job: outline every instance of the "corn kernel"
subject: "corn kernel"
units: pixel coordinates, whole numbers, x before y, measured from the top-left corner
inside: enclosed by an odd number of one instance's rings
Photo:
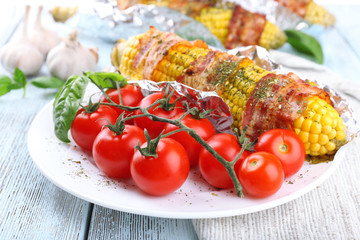
[[[320,155],[325,155],[327,153],[327,149],[323,146],[322,145],[319,151]]]
[[[345,126],[342,121],[343,120],[339,121],[339,122],[335,128],[337,131],[344,131],[345,130]]]
[[[336,134],[336,139],[340,141],[344,140],[345,138],[345,132],[343,131],[337,131]]]
[[[309,150],[311,145],[309,142],[305,142],[307,143],[304,143],[305,150]]]
[[[313,121],[310,119],[305,119],[303,123],[301,129],[303,130],[301,131],[309,132]]]
[[[301,131],[298,136],[299,136],[301,140],[305,143],[308,142],[309,137],[309,133],[304,131]]]
[[[319,144],[324,145],[329,142],[329,140],[328,136],[324,134],[320,134],[319,137]]]
[[[335,150],[336,146],[336,144],[332,142],[328,142],[325,146],[325,149],[326,147],[327,151],[331,151]]]
[[[295,128],[294,130],[297,136],[298,134],[299,136],[299,134],[301,130],[299,128]]]
[[[336,137],[336,131],[337,130],[333,129],[327,134],[329,139],[332,139]]]
[[[311,125],[310,132],[310,133],[317,134],[321,133],[322,127],[320,123],[315,122]]]
[[[310,146],[310,151],[314,152],[318,152],[320,150],[321,146],[319,143],[312,143]]]
[[[338,121],[335,117],[333,120],[332,126],[334,129],[337,125]]]
[[[323,125],[328,125],[332,126],[332,124],[333,122],[331,118],[325,115],[325,116],[322,117],[320,123]]]
[[[317,134],[309,134],[309,142],[312,143],[317,143],[319,138],[319,135]]]
[[[302,116],[298,118],[297,118],[294,123],[294,127],[297,128],[301,128],[302,124],[304,120],[304,117]]]
[[[315,104],[312,104],[311,108],[315,109],[316,110],[317,110],[322,106],[318,103],[313,103]]]
[[[324,134],[328,134],[332,129],[332,127],[328,125],[324,125],[323,127],[322,125],[322,133]]]
[[[315,122],[320,122],[321,120],[322,115],[317,113],[312,117],[312,120]]]
[[[328,110],[324,107],[321,107],[317,109],[317,112],[323,115],[325,115],[327,111]]]

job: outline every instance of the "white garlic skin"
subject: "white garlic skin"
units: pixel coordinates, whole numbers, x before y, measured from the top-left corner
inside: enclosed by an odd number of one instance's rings
[[[5,69],[10,72],[13,73],[16,67],[20,69],[25,75],[36,75],[40,70],[43,64],[44,60],[44,56],[37,47],[33,45],[30,41],[28,37],[27,30],[27,25],[30,8],[28,4],[26,7],[25,15],[23,19],[23,33],[21,38],[17,41],[13,41],[8,43],[1,48],[0,53],[0,62]]]
[[[97,54],[93,52],[89,49],[85,47],[80,43],[76,39],[76,34],[75,37],[71,36],[63,42],[58,45],[49,51],[46,62],[49,71],[51,75],[64,80],[68,79],[72,75],[81,75],[85,71],[95,71],[97,63]]]
[[[58,37],[57,33],[49,29],[43,27],[41,20],[41,15],[43,7],[41,5],[39,8],[37,17],[36,22],[32,30],[29,35],[29,40],[46,56],[49,50],[56,46],[60,42],[60,38]]]
[[[32,75],[36,75],[40,70],[43,64],[44,60],[44,56],[32,43],[27,40],[23,38],[21,41],[11,42],[3,46],[3,47],[0,51],[0,61],[3,67],[9,72],[13,73],[16,67],[20,69],[24,74],[29,76]]]

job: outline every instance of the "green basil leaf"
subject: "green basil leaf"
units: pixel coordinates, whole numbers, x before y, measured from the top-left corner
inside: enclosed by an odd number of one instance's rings
[[[24,88],[26,85],[26,77],[24,73],[18,68],[15,68],[15,69],[13,78],[14,82],[21,84]]]
[[[9,92],[11,91],[11,87],[10,87],[12,83],[11,79],[9,77],[2,75],[0,77],[0,96],[4,95]]]
[[[294,30],[292,29],[290,30],[286,30],[284,31],[287,36],[287,42],[294,48],[300,52],[313,56],[318,63],[322,64],[323,62],[323,52],[320,44],[317,40],[317,39],[310,35],[302,32],[298,30]]]
[[[72,122],[75,117],[78,110],[80,104],[82,100],[87,86],[89,82],[88,78],[84,76],[75,76],[70,77],[66,82],[59,90],[56,95],[53,105],[53,119],[54,123],[55,133],[58,139],[64,142],[70,142],[68,135]]]
[[[100,86],[103,88],[116,88],[116,86],[115,82],[119,82],[120,83],[120,87],[127,85],[126,77],[125,79],[121,74],[114,72],[87,72],[83,74],[92,80],[92,82],[98,86]]]
[[[62,80],[58,78],[54,77],[40,76],[42,77],[38,77],[32,80],[31,81],[30,83],[35,86],[39,88],[59,88],[63,86],[65,82]]]

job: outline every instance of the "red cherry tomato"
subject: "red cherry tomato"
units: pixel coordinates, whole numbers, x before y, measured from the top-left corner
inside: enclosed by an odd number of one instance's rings
[[[274,155],[270,153],[264,152],[256,152],[251,154],[242,162],[237,174],[240,182],[245,192],[252,196],[261,198],[270,196],[277,192],[281,187],[283,183],[284,179],[284,172],[280,160]]]
[[[284,171],[286,177],[292,176],[301,169],[305,160],[306,154],[305,148],[303,143],[301,139],[293,132],[289,130],[279,129],[274,129],[266,132],[262,134],[259,138],[257,143],[254,148],[257,151],[263,151],[271,153],[278,157],[282,164]]]
[[[134,118],[134,123],[135,125],[144,129],[146,128],[151,138],[156,138],[161,132],[164,129],[165,123],[163,122],[152,121],[150,118],[146,117]],[[170,119],[179,113],[184,112],[182,104],[178,101],[176,104],[175,108],[169,111],[161,108],[158,104],[150,109],[149,108],[149,113],[153,114],[157,116]],[[157,92],[147,96],[140,101],[139,105],[141,108],[145,108],[149,106],[154,103],[157,99],[161,99],[165,96],[163,92]],[[170,99],[170,103],[174,103],[176,100],[175,96]],[[138,115],[143,114],[138,109],[135,113]]]
[[[230,176],[227,171],[225,167],[204,148],[201,148],[199,155],[199,168],[202,175],[205,180],[211,185],[218,188],[231,188],[234,186]],[[226,161],[230,161],[234,160],[241,150],[241,148],[235,136],[230,134],[225,133],[221,133],[213,136],[208,139],[207,142],[213,149],[223,157]],[[237,172],[241,162],[248,156],[248,152],[246,150],[237,162],[234,167],[235,173]]]
[[[171,135],[168,137],[174,139],[183,145],[183,146],[187,152],[190,162],[190,166],[195,166],[198,164],[199,152],[204,147],[199,143],[185,131],[182,131]],[[196,119],[190,116],[192,115],[188,115],[183,118],[181,122],[188,127],[192,129],[202,138],[206,141],[208,139],[212,136],[216,134],[215,128],[209,120],[205,118],[201,119]],[[167,123],[164,128],[164,133],[168,133],[173,131],[179,129],[177,126]],[[173,120],[178,119],[181,115],[181,114],[174,117]]]
[[[116,178],[126,178],[130,177],[130,162],[133,155],[135,151],[135,147],[140,143],[140,145],[146,142],[146,139],[144,135],[143,129],[132,125],[125,125],[125,128],[122,133],[118,135],[116,134],[108,128],[104,128],[97,136],[94,141],[93,148],[92,152],[94,160],[99,169],[103,172],[108,176]]]
[[[72,123],[71,129],[70,129],[72,137],[78,146],[85,150],[91,151],[93,144],[94,140],[97,135],[101,130],[104,125],[108,124],[107,119],[112,125],[116,122],[118,115],[113,109],[107,106],[101,105],[97,110],[91,113],[86,113],[85,109],[81,108],[77,113]]]
[[[120,89],[121,97],[122,101],[122,105],[126,106],[130,106],[135,107],[133,106],[138,106],[139,102],[143,99],[143,95],[140,87],[133,85],[126,85]],[[119,94],[117,89],[110,89],[106,91],[106,93],[111,100],[118,104],[120,103],[119,98]],[[114,106],[110,106],[120,115],[124,110],[118,108]],[[100,99],[100,102],[109,102],[103,94]],[[131,114],[131,112],[125,111],[125,117],[126,116],[130,114]],[[128,124],[132,124],[134,120],[128,120],[130,121],[126,122]]]
[[[189,161],[185,150],[179,142],[169,138],[164,138],[159,141],[157,148],[157,157],[149,157],[143,156],[137,149],[133,157],[130,166],[131,176],[138,187],[143,191],[149,194],[159,196],[168,194],[175,191],[183,185],[189,173]],[[145,142],[141,147],[148,146]]]

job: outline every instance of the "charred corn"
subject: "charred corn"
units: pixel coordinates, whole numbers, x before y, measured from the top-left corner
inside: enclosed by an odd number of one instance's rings
[[[328,154],[332,154],[344,144],[346,140],[346,126],[336,110],[324,100],[318,97],[310,97],[305,111],[301,113],[301,116],[294,121],[293,128],[296,133],[304,143],[306,149],[306,153],[312,156],[322,156]],[[221,84],[218,93],[228,105],[234,120],[233,127],[240,128],[246,104],[257,83],[270,72],[256,65],[250,60],[246,58],[241,60],[236,68]],[[154,68],[151,80],[158,81],[171,81],[175,80],[185,72],[195,62],[197,58],[206,56],[211,50],[204,48],[193,46],[180,42],[171,47],[168,52]],[[113,51],[122,52],[121,58],[116,61],[121,66],[114,66],[120,68],[121,73],[126,77],[132,80],[137,80],[141,79],[141,72],[136,72],[132,67],[132,63],[138,51],[139,40],[140,36],[133,38],[126,43],[121,45],[122,49],[115,48]]]
[[[214,34],[224,45],[229,32],[229,27],[230,21],[233,16],[233,8],[227,9],[228,8],[208,7],[201,10],[199,15],[194,18],[207,27],[213,35]],[[281,31],[279,27],[272,23],[268,21],[266,21],[265,25],[260,37],[258,44],[259,45],[267,49],[275,49],[281,47],[286,42],[287,38],[283,31]]]
[[[209,29],[209,31],[217,37],[223,43],[224,43],[229,31],[228,27],[233,13],[232,9],[219,8],[213,7],[209,7],[201,10],[199,15],[194,17],[196,20],[200,22]]]

